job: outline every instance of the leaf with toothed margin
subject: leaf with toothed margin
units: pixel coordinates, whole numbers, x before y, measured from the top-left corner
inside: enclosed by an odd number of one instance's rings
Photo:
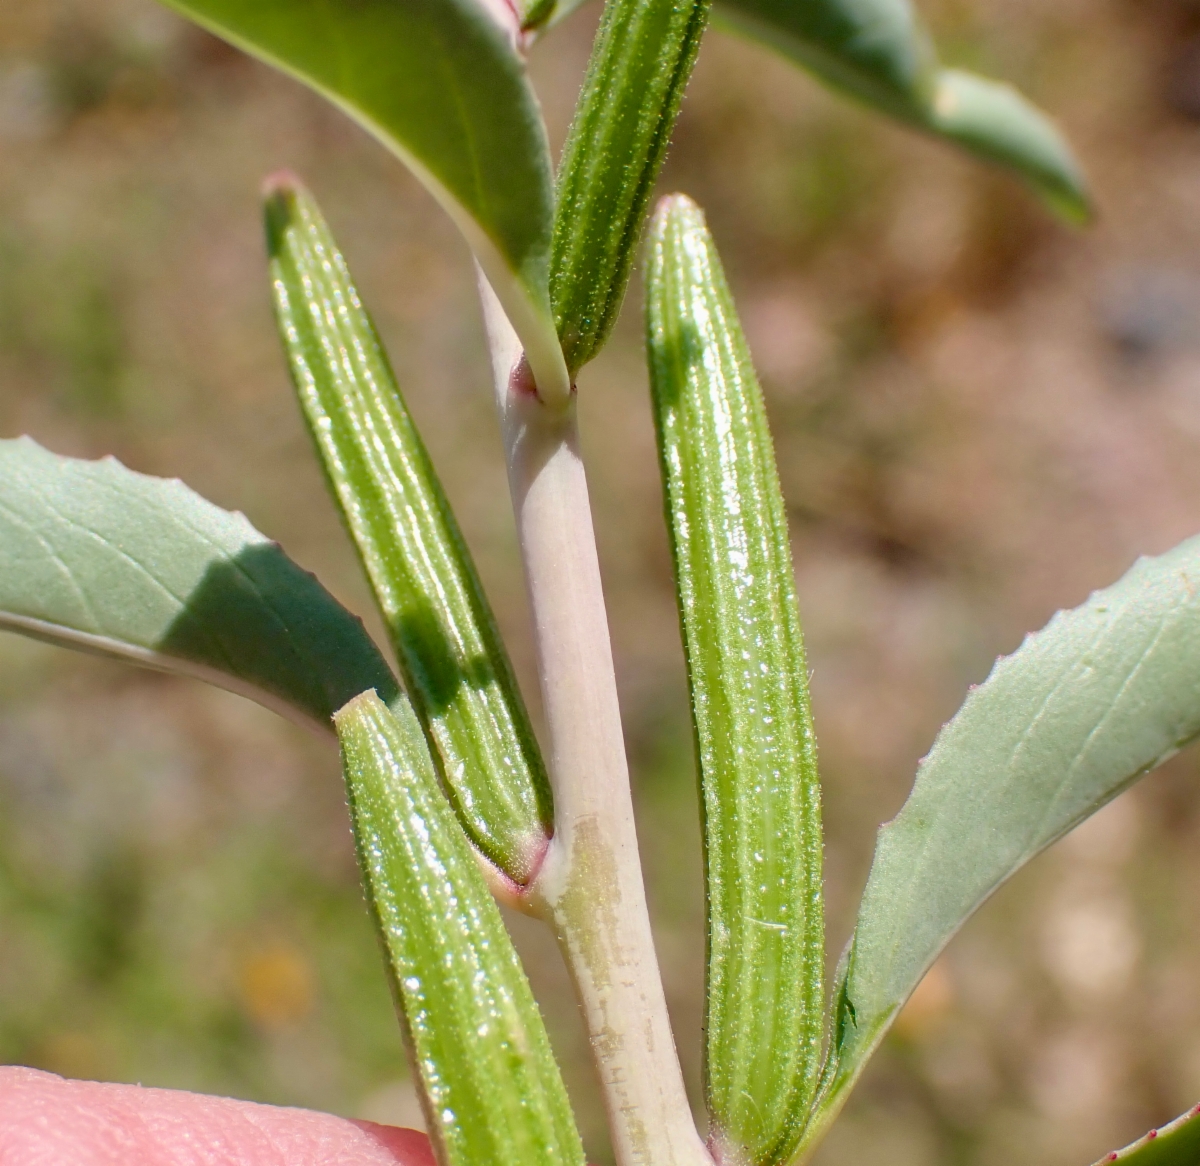
[[[712,1144],[718,1161],[771,1166],[807,1115],[820,1070],[823,1032],[824,935],[822,902],[820,796],[805,660],[786,519],[761,392],[712,238],[699,208],[683,195],[663,199],[650,226],[646,278],[646,330],[652,393],[701,781],[708,928],[704,1076]]]
[[[800,1145],[810,1151],[841,1107],[868,1058],[930,965],[964,921],[1006,880],[1033,857],[1200,734],[1200,538],[1192,538],[1161,557],[1139,560],[1123,578],[1073,610],[1060,613],[1009,657],[1002,658],[940,734],[920,766],[911,796],[895,820],[882,827],[852,941],[842,961],[834,1000],[833,1035],[818,1106]]]
[[[522,35],[519,16],[505,0],[163,0],[216,35],[310,85],[362,125],[400,157],[446,209],[463,232],[522,341],[540,391],[548,399],[566,401],[570,387],[549,308],[548,268],[554,207],[551,164],[545,129],[519,46]],[[541,19],[532,9],[526,19]]]
[[[1103,1166],[1107,1163],[1119,1163],[1125,1166],[1196,1166],[1200,1161],[1200,1104],[1167,1125],[1151,1131],[1135,1142],[1118,1151],[1111,1152],[1093,1166]]]
[[[331,488],[374,591],[411,696],[437,750],[448,794],[461,824],[480,851],[518,884],[526,884],[535,872],[553,827],[552,798],[540,753],[485,594],[446,497],[396,383],[390,364],[335,242],[313,198],[295,179],[282,175],[274,181],[265,205],[268,248],[276,313],[297,396]]]
[[[502,920],[467,841],[442,794],[422,729],[411,709],[399,707],[393,715],[373,693],[363,693],[336,714],[355,837],[364,880],[421,1094],[429,1131],[443,1166],[510,1163],[514,1166],[584,1166],[582,1146],[539,1010]]]
[[[55,643],[198,678],[238,693],[290,717],[331,730],[332,713],[354,695],[374,686],[389,702],[400,698],[397,682],[359,621],[242,516],[209,503],[181,483],[135,473],[111,458],[87,461],[54,455],[28,438],[0,441],[0,627]]]

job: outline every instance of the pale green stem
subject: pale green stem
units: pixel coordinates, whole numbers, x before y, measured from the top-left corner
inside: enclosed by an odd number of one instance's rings
[[[530,907],[553,924],[575,985],[601,1083],[617,1166],[712,1166],[712,1161],[695,1128],[672,1035],[646,905],[607,623],[584,468],[579,455],[574,401],[563,409],[546,408],[532,392],[516,338],[490,288],[481,280],[508,462],[510,484],[534,624],[549,747],[546,754],[555,803],[555,831],[543,865],[529,889]]]

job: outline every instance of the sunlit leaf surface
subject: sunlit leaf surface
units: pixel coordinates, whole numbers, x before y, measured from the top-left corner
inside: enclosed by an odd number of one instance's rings
[[[137,474],[111,458],[87,461],[54,455],[27,438],[0,441],[0,628],[164,670],[192,675],[239,693],[294,718],[314,721],[328,730],[333,712],[359,691],[373,687],[391,703],[399,696],[395,679],[359,621],[242,516],[216,507],[180,483]]]
[[[947,140],[1022,177],[1059,215],[1079,223],[1091,215],[1090,199],[1085,178],[1068,144],[1049,118],[1009,86],[939,65],[931,40],[907,0],[722,0],[715,12],[720,24],[767,44],[835,88],[892,117]]]
[[[566,370],[550,316],[547,284],[553,209],[551,168],[544,124],[519,51],[518,14],[502,0],[357,0],[337,3],[316,0],[165,0],[169,5],[230,42],[303,81],[327,97],[392,149],[430,190],[462,229],[522,340],[540,388],[566,398]]]
[[[1001,659],[942,731],[919,769],[912,794],[895,820],[882,827],[851,947],[844,959],[835,1001],[834,1036],[820,1112],[805,1141],[811,1142],[830,1121],[898,1011],[953,934],[999,885],[1045,848],[1200,733],[1200,538],[1193,538],[1161,557],[1141,560],[1116,584],[1091,596],[1080,608],[1060,613],[1011,656]]]

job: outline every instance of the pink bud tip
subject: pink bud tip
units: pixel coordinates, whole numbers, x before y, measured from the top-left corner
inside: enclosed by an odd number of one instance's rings
[[[291,193],[302,184],[294,172],[285,168],[273,172],[267,176],[262,185],[262,195],[268,198],[280,192]]]

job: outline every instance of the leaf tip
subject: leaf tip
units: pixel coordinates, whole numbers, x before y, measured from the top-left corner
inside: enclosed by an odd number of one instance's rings
[[[1043,201],[1059,219],[1070,227],[1081,229],[1089,228],[1095,225],[1098,215],[1097,209],[1090,193],[1083,185],[1071,190],[1042,190]]]
[[[525,34],[537,31],[549,22],[558,7],[557,0],[532,0],[532,3],[527,4],[521,19],[521,31]]]
[[[1071,147],[1054,122],[1013,87],[957,69],[942,69],[937,76],[928,126],[978,156],[1016,172],[1030,184],[1050,210],[1067,223],[1082,227],[1093,221],[1094,208],[1086,176]]]

